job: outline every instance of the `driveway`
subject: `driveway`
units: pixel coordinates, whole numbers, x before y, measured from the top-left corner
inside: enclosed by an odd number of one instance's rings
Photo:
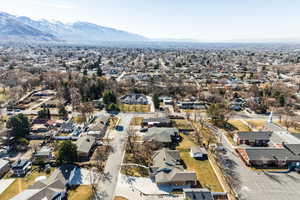
[[[149,178],[128,176],[120,174],[119,177],[116,192],[116,196],[121,196],[126,198],[129,200],[154,200],[158,199],[173,200],[184,200],[183,195],[177,196],[179,195],[170,195],[169,192],[173,189],[169,187],[167,187],[161,188],[157,186],[158,185]]]

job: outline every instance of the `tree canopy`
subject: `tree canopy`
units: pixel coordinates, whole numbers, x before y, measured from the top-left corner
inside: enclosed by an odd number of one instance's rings
[[[20,137],[24,137],[30,133],[30,127],[28,119],[24,114],[19,114],[10,118],[9,119],[6,124],[7,128],[11,129],[11,133],[13,136]]]
[[[112,91],[106,91],[103,96],[103,102],[108,105],[111,104],[116,104],[117,102],[117,98],[114,92]]]
[[[59,147],[57,160],[60,164],[67,163],[71,163],[77,161],[77,146],[70,141],[63,141],[60,145]]]

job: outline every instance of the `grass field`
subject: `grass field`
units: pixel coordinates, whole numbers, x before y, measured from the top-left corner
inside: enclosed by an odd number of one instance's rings
[[[248,123],[254,128],[258,130],[264,129],[263,128],[267,122],[266,120],[244,120]]]
[[[187,135],[181,133],[180,136],[182,137],[182,141],[180,143],[176,148],[177,150],[182,151],[189,151],[190,147],[197,145],[191,140],[189,138]]]
[[[187,135],[181,134],[182,140],[178,146],[175,148],[180,151],[180,155],[187,168],[187,170],[195,171],[197,175],[197,179],[201,186],[207,188],[211,189],[212,191],[219,192],[223,191],[223,190],[213,169],[210,164],[211,163],[207,160],[197,160],[191,157],[189,153],[190,146],[191,147],[195,145],[195,144]]]
[[[34,171],[33,171],[25,177],[23,178],[16,178],[14,182],[0,195],[0,199],[3,200],[8,200],[20,193],[24,190],[26,189],[33,184],[34,184],[35,179],[40,176],[49,176],[44,172],[39,172],[36,170]]]
[[[190,156],[189,152],[180,152],[180,155],[182,159],[187,167],[188,170],[195,171],[197,175],[197,178],[201,186],[201,187],[210,189],[212,191],[217,192],[221,192],[223,191],[222,186],[221,186],[215,173],[208,160],[196,160]]]
[[[206,110],[202,110],[192,109],[180,109],[180,112],[185,113],[206,113]]]
[[[244,132],[251,131],[251,128],[246,125],[246,124],[239,120],[229,120],[228,122],[235,127],[240,131],[246,131]]]
[[[109,129],[111,129],[115,128],[118,122],[119,122],[119,118],[115,117],[111,117],[109,120]]]
[[[173,127],[174,126],[179,129],[193,129],[193,127],[190,122],[189,122],[185,119],[176,119],[172,120]]]
[[[129,200],[125,198],[120,196],[117,196],[113,199],[116,200]]]
[[[133,117],[130,122],[130,125],[133,126],[141,126],[143,118],[144,117]]]
[[[69,191],[68,198],[68,200],[91,200],[92,198],[92,190],[91,186],[85,185],[81,185],[76,188],[76,189]]]
[[[300,135],[300,130],[298,129],[293,128],[295,127],[289,127],[288,130],[289,132],[294,133],[299,133]],[[280,123],[279,121],[275,121],[275,125],[276,123],[277,125],[283,127],[281,128],[287,129],[283,121]]]
[[[124,104],[120,104],[119,107],[122,112],[150,112],[150,105],[142,105],[136,104],[138,105]]]

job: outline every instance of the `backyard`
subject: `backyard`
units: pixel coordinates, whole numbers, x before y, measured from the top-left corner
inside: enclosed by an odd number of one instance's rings
[[[181,130],[192,130],[193,128],[190,122],[189,122],[185,119],[173,119],[172,122],[173,126]]]
[[[215,173],[211,165],[210,164],[209,160],[197,160],[191,157],[189,153],[189,149],[196,144],[190,139],[188,135],[181,134],[182,140],[178,146],[175,148],[180,151],[180,155],[188,170],[195,171],[197,175],[197,179],[201,187],[211,189],[212,191],[219,192],[223,191],[223,190]]]

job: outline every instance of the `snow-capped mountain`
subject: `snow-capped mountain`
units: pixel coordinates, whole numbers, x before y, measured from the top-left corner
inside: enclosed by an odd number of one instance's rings
[[[145,41],[148,39],[139,35],[111,28],[105,27],[90,23],[86,22],[64,23],[57,21],[52,21],[43,19],[41,20],[33,20],[27,17],[23,16],[19,17],[6,13],[0,12],[0,40],[6,40],[7,38],[22,39],[31,38],[38,41],[60,41],[82,43],[92,43],[104,41]]]
[[[58,41],[58,40],[55,36],[50,34],[47,32],[42,31],[33,27],[23,23],[18,20],[13,16],[6,13],[0,13],[0,40],[11,40],[20,39],[24,40],[24,39],[28,40],[33,39],[37,39],[43,41]]]

